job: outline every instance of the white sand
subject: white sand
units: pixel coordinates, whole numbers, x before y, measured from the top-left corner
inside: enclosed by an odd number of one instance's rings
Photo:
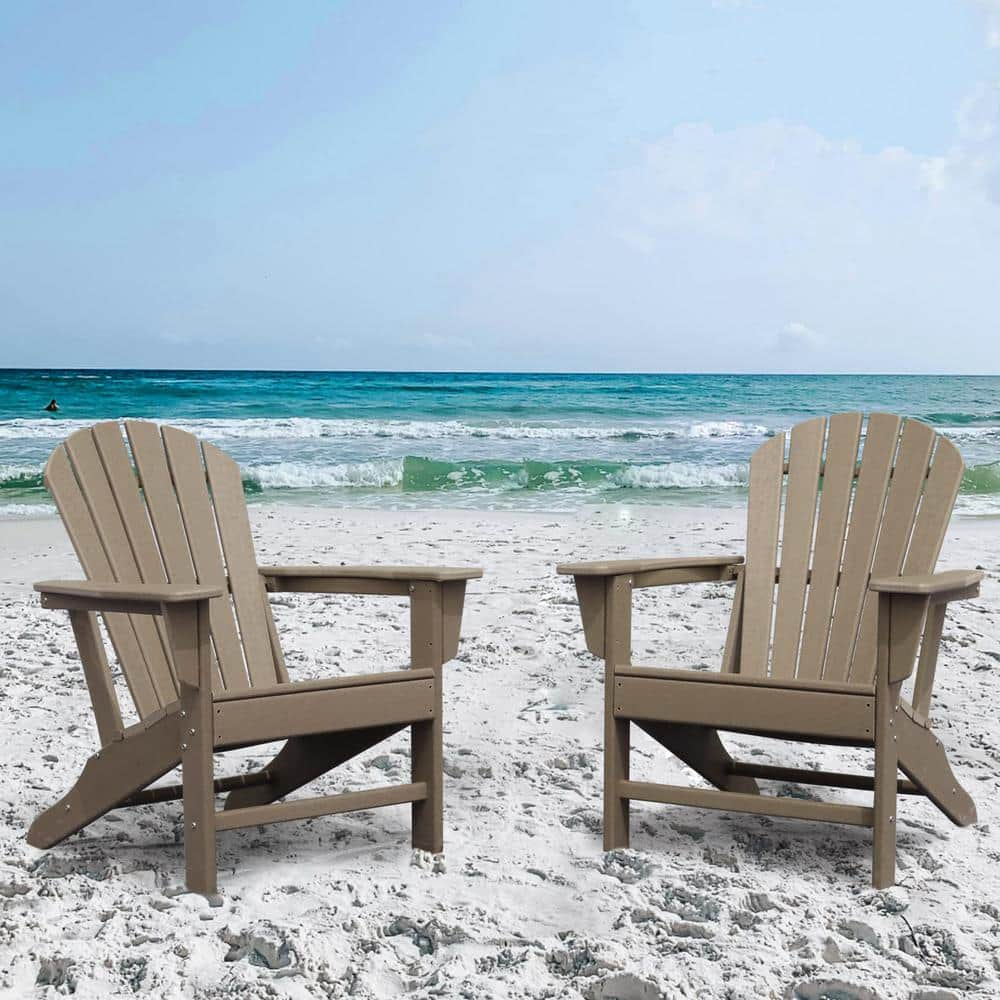
[[[604,507],[576,514],[384,513],[255,507],[260,562],[437,562],[482,564],[487,577],[470,585],[459,658],[446,667],[446,850],[443,864],[410,850],[407,807],[225,833],[219,837],[222,908],[210,909],[200,897],[171,895],[183,876],[179,803],[114,813],[49,852],[35,851],[23,839],[32,817],[66,790],[95,744],[91,716],[65,616],[41,611],[28,588],[32,579],[80,575],[58,521],[0,522],[0,738],[3,763],[0,884],[0,995],[193,997],[672,997],[933,998],[1000,995],[1000,842],[997,805],[1000,668],[998,521],[956,519],[944,551],[943,567],[984,565],[990,572],[981,599],[960,607],[947,624],[934,713],[954,767],[978,803],[980,823],[960,831],[923,800],[906,798],[899,809],[899,888],[881,893],[870,890],[870,833],[860,829],[666,807],[634,805],[633,850],[603,855],[600,838],[602,669],[584,650],[572,585],[551,570],[558,558],[742,551],[742,513]],[[276,613],[293,680],[405,663],[405,604],[384,598],[281,597]],[[713,585],[636,593],[635,661],[665,665],[718,665],[729,608],[729,588]],[[316,784],[322,792],[408,779],[408,743],[402,734]],[[730,744],[767,762],[870,768],[871,754],[736,738]],[[639,777],[695,782],[677,761],[637,734],[633,768]],[[267,760],[259,748],[218,759],[225,774]]]

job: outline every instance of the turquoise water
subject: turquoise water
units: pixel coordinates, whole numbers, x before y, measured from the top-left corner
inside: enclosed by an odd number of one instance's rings
[[[968,466],[960,503],[969,512],[1000,513],[1000,377],[913,376],[564,375],[401,373],[328,373],[0,370],[0,508],[6,517],[36,514],[47,502],[40,471],[54,444],[74,429],[103,418],[144,417],[188,428],[223,447],[241,463],[250,499],[311,504],[410,507],[444,506],[563,509],[590,503],[739,503],[745,496],[748,456],[767,436],[806,417],[846,409],[887,410],[925,419],[957,441]],[[59,413],[43,412],[50,397],[59,401]]]

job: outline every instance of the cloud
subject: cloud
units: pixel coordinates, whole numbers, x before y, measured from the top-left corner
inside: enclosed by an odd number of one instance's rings
[[[1000,48],[1000,0],[974,0],[974,5],[979,10],[984,22],[987,45],[991,48]]]
[[[825,339],[813,329],[801,322],[794,321],[786,324],[774,337],[772,343],[772,350],[784,353],[793,353],[812,352],[822,347]]]
[[[471,345],[465,337],[435,332],[424,332],[415,336],[406,338],[403,343],[408,347],[435,352],[459,351],[463,352],[468,351]]]
[[[996,204],[1000,205],[1000,80],[980,83],[960,104],[957,114],[958,140],[948,154],[932,161],[927,168],[928,179],[937,191],[949,186],[970,188],[977,187]]]
[[[811,356],[811,364],[835,371],[1000,371],[1000,351],[995,343],[996,262],[1000,260],[1000,81],[986,81],[969,94],[956,111],[955,144],[941,156],[925,156],[899,147],[871,150],[857,142],[834,140],[804,125],[775,120],[720,130],[707,123],[685,123],[645,146],[635,163],[614,177],[582,222],[574,229],[486,274],[460,311],[515,345],[536,348],[539,316],[547,320],[546,341],[558,366],[584,356],[596,367],[659,370],[759,370],[769,363],[755,347],[752,330],[772,330],[772,349]],[[811,316],[824,335],[788,316]]]

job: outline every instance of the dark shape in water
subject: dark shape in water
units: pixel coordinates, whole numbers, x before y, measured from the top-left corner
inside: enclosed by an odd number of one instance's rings
[[[44,409],[48,412],[56,412],[60,409],[54,397],[50,401]]]

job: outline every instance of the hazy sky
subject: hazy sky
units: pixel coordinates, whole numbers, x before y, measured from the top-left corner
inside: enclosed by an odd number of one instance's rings
[[[632,370],[1000,371],[1000,0],[749,0],[451,2],[49,3],[6,0],[0,14],[0,365],[197,367]]]

